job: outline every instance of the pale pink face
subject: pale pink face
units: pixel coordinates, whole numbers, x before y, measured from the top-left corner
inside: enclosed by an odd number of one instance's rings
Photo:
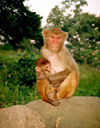
[[[62,40],[62,36],[61,35],[51,34],[50,36],[49,34],[50,47],[52,50],[57,50],[58,49],[60,44]]]

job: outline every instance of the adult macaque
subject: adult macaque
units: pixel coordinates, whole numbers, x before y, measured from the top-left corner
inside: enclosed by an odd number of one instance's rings
[[[78,85],[78,75],[79,73],[77,64],[73,58],[72,57],[68,50],[64,45],[64,42],[67,38],[68,34],[67,32],[63,32],[61,29],[57,28],[55,28],[48,30],[44,30],[43,33],[44,41],[44,45],[41,49],[41,53],[43,57],[44,57],[50,61],[52,70],[51,71],[51,75],[48,77],[50,82],[54,85],[52,86],[57,86],[59,85],[55,83],[58,81],[60,81],[60,77],[62,79],[64,79],[61,83],[58,90],[57,95],[57,99],[67,98],[71,97],[74,93],[75,89]]]
[[[59,105],[59,102],[56,102],[55,104],[54,100],[57,100],[57,97],[55,89],[51,86],[49,81],[48,78],[49,75],[51,71],[51,67],[50,62],[46,59],[42,57],[43,58],[39,58],[35,63],[35,67],[36,65],[35,69],[37,77],[37,87],[40,95],[43,100],[50,103],[55,106]]]

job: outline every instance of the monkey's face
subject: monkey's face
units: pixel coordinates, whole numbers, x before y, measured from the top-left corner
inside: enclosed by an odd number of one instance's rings
[[[56,51],[54,50],[58,50],[61,44],[62,40],[62,36],[60,35],[52,34],[50,35],[49,36],[49,47],[50,49]]]
[[[47,48],[48,49],[51,51],[56,53],[59,52],[64,44],[64,42],[66,39],[68,34],[67,33],[62,31],[62,30],[58,28],[54,28],[49,30],[44,30],[43,32],[44,42],[45,40],[45,45]]]
[[[41,70],[45,75],[49,75],[51,71],[51,64],[49,63],[45,64],[43,64],[40,66]]]
[[[45,70],[45,71],[47,74],[50,73],[51,69],[51,64],[49,62],[47,65],[46,63]]]

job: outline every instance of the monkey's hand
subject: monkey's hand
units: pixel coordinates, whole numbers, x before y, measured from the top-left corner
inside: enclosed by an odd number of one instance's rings
[[[58,87],[54,87],[55,91],[58,92],[60,88],[59,85]]]
[[[71,71],[71,70],[66,69],[66,70],[59,72],[55,74],[50,74],[48,78],[51,84],[54,84],[51,86],[55,86],[55,87],[60,85],[67,77]]]
[[[38,80],[41,80],[45,79],[45,74],[42,72],[37,72],[36,70],[36,75]]]

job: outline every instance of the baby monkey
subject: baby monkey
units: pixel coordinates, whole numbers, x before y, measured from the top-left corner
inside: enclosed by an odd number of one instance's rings
[[[51,69],[51,65],[49,61],[46,59],[42,57],[38,59],[37,60],[35,63],[35,67],[36,65],[35,69],[37,78],[37,88],[40,95],[43,100],[55,106],[58,106],[59,104],[59,102],[55,102],[53,101],[57,100],[57,94],[55,88],[51,86],[51,85],[48,78],[50,74]]]

